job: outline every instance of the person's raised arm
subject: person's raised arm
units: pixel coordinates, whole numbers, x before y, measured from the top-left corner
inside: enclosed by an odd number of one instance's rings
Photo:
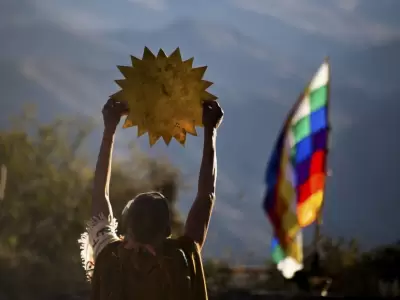
[[[97,216],[103,213],[105,217],[114,217],[109,199],[109,187],[111,171],[111,166],[113,147],[116,129],[120,121],[122,115],[126,114],[127,110],[126,105],[120,102],[115,102],[114,100],[110,99],[104,106],[102,111],[104,123],[104,129],[94,177],[94,183],[92,195],[92,216]]]
[[[215,198],[216,181],[217,173],[216,144],[217,130],[223,118],[223,112],[217,101],[212,101],[210,102],[205,102],[203,106],[204,143],[203,150],[203,155],[200,170],[198,185],[198,190],[196,198],[190,210],[185,226],[185,235],[197,243],[201,251],[205,241],[210,220]]]

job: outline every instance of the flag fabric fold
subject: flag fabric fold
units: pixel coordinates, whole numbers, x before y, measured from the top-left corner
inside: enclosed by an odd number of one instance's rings
[[[291,278],[297,270],[302,269],[303,257],[302,248],[302,228],[312,224],[317,218],[323,202],[326,174],[326,164],[328,149],[329,117],[328,119],[330,70],[329,63],[327,59],[320,67],[296,103],[291,110],[279,135],[268,165],[265,180],[267,190],[263,204],[263,208],[273,226],[274,236],[271,245],[272,256],[279,269],[286,278]]]

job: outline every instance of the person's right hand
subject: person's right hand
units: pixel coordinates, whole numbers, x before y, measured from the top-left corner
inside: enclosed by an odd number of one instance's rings
[[[203,114],[202,119],[204,127],[209,129],[214,128],[212,129],[217,129],[222,122],[224,114],[223,110],[222,109],[217,101],[205,101],[203,104]]]
[[[119,123],[122,116],[128,114],[128,107],[126,103],[116,101],[110,98],[104,106],[102,111],[104,124],[106,130],[110,130],[115,131]]]

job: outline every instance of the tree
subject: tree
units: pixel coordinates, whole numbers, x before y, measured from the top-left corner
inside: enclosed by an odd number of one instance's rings
[[[93,173],[93,168],[89,161],[85,147],[92,131],[90,122],[74,119],[59,119],[43,125],[32,115],[25,111],[16,118],[17,122],[9,129],[0,132],[0,163],[7,168],[7,183],[4,197],[0,204],[0,291],[13,299],[31,299],[47,297],[61,293],[74,293],[88,288],[81,265],[77,240],[84,229],[86,221],[90,215],[90,204]],[[173,215],[175,232],[181,230],[182,224],[174,206],[176,202],[179,182],[179,172],[167,163],[148,158],[145,154],[136,151],[122,162],[115,161],[110,190],[112,204],[118,217],[125,203],[139,193],[151,189],[160,190],[168,194]]]
[[[388,282],[392,282],[400,277],[399,268],[396,266],[400,265],[400,248],[396,245],[383,246],[364,253],[360,252],[358,244],[354,239],[347,242],[342,239],[335,240],[324,237],[322,244],[323,262],[327,274],[333,277],[332,285],[330,291],[348,296],[380,296],[379,285],[380,281]]]
[[[219,293],[227,290],[230,286],[232,282],[233,274],[232,269],[227,262],[209,259],[204,262],[204,270],[207,281],[208,287],[211,291],[215,293]]]
[[[325,272],[331,276],[335,276],[343,271],[343,269],[353,266],[357,263],[361,253],[360,253],[358,244],[356,240],[354,239],[347,241],[341,238],[335,239],[325,236],[321,238],[320,245],[322,259]]]
[[[334,278],[331,291],[342,292],[345,288],[346,283],[342,279],[348,271],[358,263],[360,257],[359,248],[355,240],[346,241],[342,239],[333,239],[325,236],[320,239],[319,248],[322,269],[321,279],[326,276]],[[267,277],[265,287],[269,290],[291,290],[296,289],[295,283],[284,279],[281,273],[277,269],[275,264],[271,262],[268,262],[267,271]],[[304,250],[305,255],[303,263],[306,271],[311,270],[313,257],[315,249],[313,244],[305,247]],[[349,280],[346,276],[347,283],[355,280],[353,279]],[[355,283],[350,285],[354,287]]]
[[[282,274],[277,268],[276,264],[269,260],[266,263],[266,272],[265,289],[269,291],[278,291],[287,289],[288,283],[284,278]]]

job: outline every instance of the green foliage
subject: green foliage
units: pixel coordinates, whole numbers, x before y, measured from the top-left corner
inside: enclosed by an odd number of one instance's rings
[[[380,281],[393,282],[400,277],[399,267],[400,263],[400,249],[399,245],[393,245],[380,248],[368,252],[362,253],[356,240],[347,241],[343,239],[334,239],[324,236],[320,242],[321,263],[323,270],[323,275],[333,278],[329,291],[338,295],[355,296],[380,296]],[[285,281],[273,262],[267,262],[267,279],[264,283],[265,288],[269,291],[275,291],[290,290],[294,287],[292,283]],[[309,269],[311,265],[311,256],[306,255],[312,253],[313,246],[305,249],[306,256],[304,260],[305,270]]]
[[[277,269],[276,264],[271,261],[267,261],[266,266],[267,277],[264,283],[266,289],[270,291],[280,291],[285,289],[287,285],[287,283],[279,270]]]
[[[323,261],[324,267],[326,272],[332,276],[339,274],[346,268],[353,266],[357,263],[360,255],[359,247],[356,240],[345,241],[344,239],[334,239],[327,237],[322,237],[320,244],[321,253],[323,257]]]
[[[11,129],[0,132],[0,164],[7,166],[7,182],[4,199],[0,199],[0,291],[14,299],[30,299],[41,298],[61,293],[74,293],[88,288],[81,265],[77,240],[84,229],[86,220],[90,217],[90,208],[93,168],[86,155],[85,151],[93,124],[77,119],[59,119],[47,124],[41,124],[30,114],[25,112],[16,118],[15,125]],[[161,190],[170,199],[174,223],[174,233],[182,232],[182,223],[175,206],[180,178],[179,173],[168,163],[151,159],[137,151],[123,161],[116,161],[113,166],[112,182],[110,189],[111,201],[118,217],[124,205],[138,193],[150,190]]]
[[[219,292],[227,290],[230,286],[232,281],[233,275],[232,269],[227,262],[210,259],[205,261],[203,266],[207,282],[208,287],[210,290]]]
[[[86,221],[90,215],[90,207],[93,172],[93,166],[86,151],[92,132],[92,123],[76,119],[59,119],[47,124],[41,124],[29,111],[25,111],[15,118],[14,126],[7,130],[0,131],[0,166],[6,166],[2,168],[0,186],[0,295],[4,294],[11,299],[37,299],[50,298],[58,294],[75,294],[88,289],[81,264],[77,240],[84,229]],[[382,282],[392,282],[399,279],[400,253],[399,244],[380,248],[366,253],[361,253],[355,240],[349,241],[324,237],[321,242],[322,264],[327,276],[332,276],[333,280],[331,291],[338,294],[365,296],[379,295]],[[183,186],[180,173],[166,161],[153,159],[133,147],[133,151],[129,157],[114,160],[110,191],[111,199],[116,216],[118,217],[127,201],[139,193],[151,190],[161,191],[170,201],[173,219],[173,231],[175,235],[182,233],[182,221],[176,208],[179,188]],[[215,291],[223,291],[231,288],[234,282],[235,270],[226,262],[207,260],[204,264],[209,288]],[[269,262],[266,267],[266,278],[249,277],[249,288],[273,291],[290,290],[292,285],[284,280],[274,264]],[[310,263],[306,256],[305,261],[306,269]]]

